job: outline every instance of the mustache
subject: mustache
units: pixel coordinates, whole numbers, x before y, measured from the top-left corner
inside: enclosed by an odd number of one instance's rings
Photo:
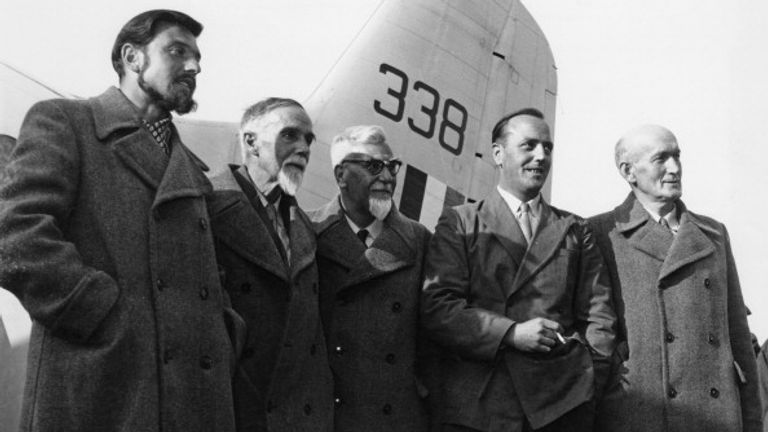
[[[289,165],[293,165],[298,166],[302,168],[302,170],[305,169],[308,164],[309,156],[305,154],[295,154],[290,156],[283,161],[283,166]]]
[[[174,82],[179,84],[183,84],[187,86],[193,92],[196,88],[196,79],[194,75],[190,74],[184,74],[177,78],[176,78]]]

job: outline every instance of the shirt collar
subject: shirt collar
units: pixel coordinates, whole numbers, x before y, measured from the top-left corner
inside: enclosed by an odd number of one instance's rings
[[[349,226],[352,230],[355,235],[362,229],[366,229],[371,239],[374,240],[380,235],[383,230],[384,225],[382,220],[374,218],[373,222],[366,227],[360,227],[354,223],[351,219],[347,214],[340,196],[339,197],[339,203],[343,210],[344,216]]]
[[[520,206],[523,202],[512,194],[506,191],[499,186],[496,187],[502,198],[516,217],[519,217],[520,213]],[[526,202],[530,205],[530,216],[536,219],[540,217],[541,209],[540,203],[541,201],[541,194],[539,194],[534,198]]]
[[[680,225],[678,215],[677,204],[674,205],[676,206],[663,217],[657,213],[651,210],[638,200],[645,210],[650,216],[652,220],[658,223],[661,223],[661,219],[665,219],[668,225],[673,232],[677,232]]]

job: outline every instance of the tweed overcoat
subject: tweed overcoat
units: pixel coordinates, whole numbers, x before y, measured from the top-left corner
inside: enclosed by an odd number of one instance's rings
[[[529,248],[512,212],[498,191],[494,190],[487,200],[447,209],[443,212],[431,241],[426,263],[426,278],[422,298],[423,323],[429,335],[451,352],[443,364],[445,409],[442,415],[444,422],[458,424],[485,431],[510,430],[510,412],[522,410],[534,429],[543,426],[592,398],[595,390],[595,365],[604,370],[605,359],[613,350],[615,314],[612,309],[604,264],[591,232],[583,219],[542,202],[541,221]],[[501,348],[504,336],[514,323],[527,321],[538,316],[560,322],[569,341],[546,354],[525,353],[509,347]]]
[[[318,277],[315,257],[316,243],[310,222],[293,197],[283,195],[283,200],[290,200],[290,225],[291,265],[287,265],[266,225],[234,177],[248,178],[244,167],[231,166],[212,178],[214,197],[211,206],[211,217],[220,269],[223,275],[224,285],[235,309],[245,320],[248,328],[247,337],[234,380],[237,431],[266,431],[275,432],[332,431],[333,402],[331,377],[320,318]]]
[[[710,218],[689,212],[682,202],[678,201],[680,228],[675,235],[653,220],[631,193],[623,204],[613,210],[590,219],[609,268],[619,320],[617,367],[598,416],[601,431],[665,431],[757,432],[762,430],[756,366],[744,305],[727,232],[722,224]]]
[[[423,263],[430,232],[420,224],[401,215],[394,206],[383,222],[385,228],[367,249],[347,224],[338,197],[321,208],[310,213],[317,234],[321,295],[321,307],[335,385],[335,432],[427,431],[428,421],[422,383],[417,381],[418,368],[425,365],[419,361],[425,351],[421,346],[418,317],[421,286],[423,279]]]
[[[142,126],[136,109],[116,87],[90,100],[52,100],[35,104],[28,113],[7,169],[8,181],[0,190],[0,285],[16,294],[33,319],[21,429],[27,431],[234,431],[230,377],[234,356],[225,318],[226,300],[220,287],[206,207],[206,194],[212,190],[200,167],[202,163],[180,142],[174,129],[171,156],[167,159],[148,131]]]

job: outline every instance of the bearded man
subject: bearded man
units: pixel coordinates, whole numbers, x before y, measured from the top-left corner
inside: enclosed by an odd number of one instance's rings
[[[204,164],[183,145],[171,121],[171,110],[183,115],[194,107],[193,95],[201,57],[196,41],[203,25],[181,12],[155,9],[135,16],[119,31],[110,56],[120,84],[89,100],[51,100],[38,103],[28,112],[6,171],[7,177],[0,192],[0,285],[17,295],[33,320],[21,429],[25,431],[228,431],[235,430],[230,379],[234,361],[228,328],[233,329],[240,320],[228,309],[218,276],[205,201],[212,186],[203,173]]]
[[[392,199],[401,162],[394,157],[382,129],[377,126],[354,126],[335,137],[331,145],[331,160],[340,194],[323,207],[310,213],[317,235],[321,309],[335,385],[335,431],[426,431],[429,423],[425,406],[426,388],[417,378],[429,357],[418,331],[419,302],[425,253],[430,235],[425,227],[399,213],[393,204]]]
[[[332,426],[332,383],[320,319],[318,300],[318,277],[315,259],[315,238],[308,218],[298,206],[294,196],[300,186],[310,155],[310,145],[314,140],[311,120],[298,102],[290,99],[268,98],[249,107],[242,117],[239,134],[243,164],[230,166],[212,179],[215,191],[210,210],[220,272],[234,307],[246,321],[248,332],[234,381],[235,412],[238,431],[330,431]]]

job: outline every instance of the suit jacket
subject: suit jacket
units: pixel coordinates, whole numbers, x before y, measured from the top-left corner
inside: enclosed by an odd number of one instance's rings
[[[315,257],[316,243],[310,222],[293,197],[284,195],[282,200],[288,200],[290,219],[288,226],[291,251],[290,265],[282,258],[271,224],[266,224],[259,213],[260,200],[249,200],[234,176],[244,174],[243,167],[232,166],[211,178],[215,192],[210,208],[217,255],[225,289],[229,294],[234,308],[246,321],[248,334],[234,381],[237,431],[330,431],[332,427],[332,383],[320,318],[318,299],[318,278]]]
[[[727,232],[722,223],[689,211],[682,202],[678,202],[680,226],[675,236],[653,220],[631,193],[625,202],[610,212],[596,216],[590,220],[608,265],[620,322],[618,336],[619,344],[617,369],[598,415],[601,430],[654,431],[760,431],[762,426],[755,361],[741,292]]]
[[[547,424],[593,397],[595,385],[592,352],[599,358],[612,353],[614,335],[612,329],[615,319],[609,299],[609,289],[602,259],[590,231],[582,219],[544,203],[540,225],[529,249],[514,216],[498,192],[494,190],[486,201],[445,209],[429,247],[422,303],[423,324],[430,335],[452,353],[444,363],[444,402],[443,421],[483,430],[509,430],[510,413],[519,406],[535,429]],[[573,339],[547,354],[526,353],[501,345],[504,335],[515,322],[523,322],[536,317],[543,317],[559,322]]]
[[[188,430],[193,431],[234,430],[230,377],[233,354],[226,326],[225,309],[227,303],[219,282],[205,200],[212,187],[201,170],[202,163],[181,143],[174,129],[170,157],[166,157],[150,133],[142,126],[136,109],[118,89],[112,87],[100,96],[87,100],[50,100],[34,105],[27,114],[7,170],[8,180],[0,189],[0,285],[16,294],[33,319],[27,382],[23,405],[22,430]]]
[[[427,415],[417,379],[417,369],[425,364],[420,362],[421,344],[418,319],[421,284],[423,280],[423,262],[430,233],[424,226],[401,215],[394,206],[384,221],[384,230],[367,249],[346,222],[338,197],[310,214],[318,237],[318,263],[320,275],[321,306],[335,384],[335,431],[427,431]]]

